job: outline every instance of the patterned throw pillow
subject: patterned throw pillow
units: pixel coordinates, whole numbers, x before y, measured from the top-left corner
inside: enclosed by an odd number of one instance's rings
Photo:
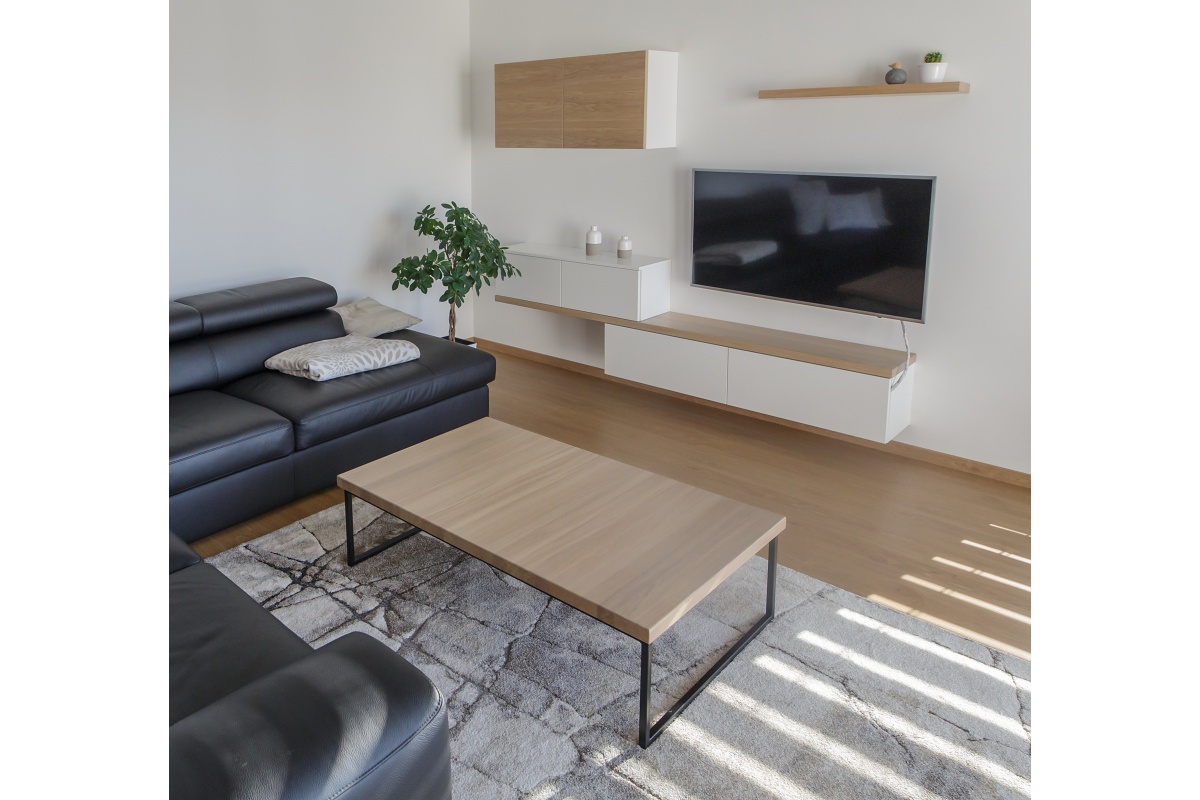
[[[401,340],[374,339],[355,335],[349,335],[339,338],[317,341],[286,350],[266,360],[264,367],[291,375],[317,381],[322,381],[381,368],[417,359],[420,355],[419,350],[412,342]]]
[[[421,319],[380,303],[372,298],[368,297],[361,300],[331,308],[343,318],[344,328],[347,334],[371,337],[407,328],[420,323]]]

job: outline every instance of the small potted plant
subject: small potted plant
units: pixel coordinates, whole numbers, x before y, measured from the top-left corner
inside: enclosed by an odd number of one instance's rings
[[[421,256],[404,257],[392,270],[396,277],[391,286],[394,291],[400,286],[426,294],[435,281],[441,281],[444,291],[438,300],[450,303],[448,339],[453,342],[472,344],[456,338],[456,312],[473,288],[477,296],[483,284],[522,273],[506,260],[505,249],[487,228],[469,209],[452,202],[440,204],[445,211],[445,222],[439,219],[433,206],[426,206],[416,217],[414,229],[424,236],[431,236],[438,246]]]
[[[943,60],[942,52],[934,51],[927,53],[924,57],[924,63],[920,65],[920,78],[922,83],[933,83],[944,81],[947,65]]]

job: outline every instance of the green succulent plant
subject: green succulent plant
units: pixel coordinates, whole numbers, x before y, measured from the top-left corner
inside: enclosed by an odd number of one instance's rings
[[[941,52],[935,51],[927,53],[924,57],[924,63],[938,63],[942,62],[943,56]]]
[[[444,289],[439,301],[450,303],[449,322],[449,339],[454,342],[456,331],[456,309],[461,307],[472,288],[478,296],[482,285],[522,273],[506,260],[505,250],[482,222],[468,209],[452,202],[440,204],[445,211],[445,223],[438,219],[433,206],[426,206],[416,217],[414,227],[421,235],[432,237],[439,246],[422,255],[403,258],[392,271],[396,276],[391,287],[394,291],[401,285],[410,290],[417,290],[424,294],[439,280]]]

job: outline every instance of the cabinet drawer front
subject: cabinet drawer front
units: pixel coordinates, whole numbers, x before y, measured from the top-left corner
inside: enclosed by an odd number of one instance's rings
[[[613,325],[605,325],[605,372],[609,375],[720,403],[726,403],[728,348],[701,342],[661,335]]]
[[[561,266],[561,306],[631,320],[638,320],[638,271],[632,269],[612,268],[562,261]]]
[[[560,262],[555,259],[549,259],[513,254],[507,254],[508,261],[520,270],[521,275],[508,278],[496,284],[496,294],[551,305],[560,305]]]
[[[729,405],[878,442],[888,441],[889,379],[739,350],[731,349],[729,355]]]

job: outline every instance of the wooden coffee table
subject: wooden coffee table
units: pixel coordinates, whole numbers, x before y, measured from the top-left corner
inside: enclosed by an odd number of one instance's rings
[[[338,476],[338,484],[345,492],[348,564],[354,564],[402,541],[413,531],[355,555],[352,498],[357,496],[447,543],[634,638],[642,644],[639,742],[644,749],[774,617],[777,538],[787,524],[784,516],[644,471],[486,417]],[[765,614],[656,723],[650,724],[651,646],[658,637],[764,546],[769,546]]]

